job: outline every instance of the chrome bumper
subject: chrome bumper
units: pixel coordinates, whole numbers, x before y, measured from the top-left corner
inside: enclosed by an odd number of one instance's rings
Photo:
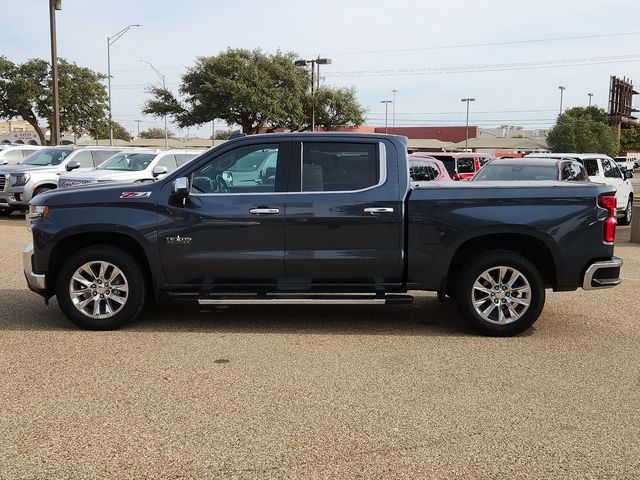
[[[23,251],[23,258],[24,272],[30,289],[36,291],[43,291],[46,289],[45,274],[38,273],[34,273],[33,270],[32,258],[34,254],[33,244],[29,244]]]
[[[586,290],[590,290],[606,288],[610,288],[619,285],[622,281],[620,277],[620,270],[623,264],[623,260],[618,257],[613,257],[609,260],[595,262],[590,265],[585,272],[583,281],[582,288]]]

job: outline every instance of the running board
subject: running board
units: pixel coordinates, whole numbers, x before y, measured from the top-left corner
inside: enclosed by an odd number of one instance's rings
[[[313,304],[340,305],[351,305],[374,304],[380,305],[389,304],[409,304],[413,302],[413,297],[408,295],[388,295],[384,296],[366,295],[269,295],[265,296],[224,296],[204,298],[198,298],[199,305],[235,305],[239,304],[248,305],[290,305]]]

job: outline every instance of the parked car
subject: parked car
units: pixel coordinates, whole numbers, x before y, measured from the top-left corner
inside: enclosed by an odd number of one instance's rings
[[[409,172],[411,182],[432,181],[451,181],[451,177],[449,175],[443,162],[425,154],[416,153],[409,156]]]
[[[86,171],[94,168],[107,158],[118,152],[123,150],[123,147],[106,147],[97,146],[80,148],[64,147],[52,147],[40,150],[31,155],[19,164],[4,171],[9,174],[9,188],[4,194],[0,193],[0,198],[4,196],[10,210],[24,210],[28,208],[28,203],[32,197],[49,190],[57,188],[58,178],[64,172],[75,171]]]
[[[591,182],[605,183],[616,188],[616,206],[618,217],[618,223],[621,225],[629,225],[632,220],[632,211],[634,192],[633,186],[630,180],[633,171],[622,171],[611,157],[601,154],[549,153],[543,153],[539,154],[531,154],[525,157],[527,159],[547,158],[564,159],[572,159],[577,161],[584,166]]]
[[[174,298],[201,304],[392,304],[412,302],[409,290],[437,291],[441,300],[450,295],[467,321],[482,333],[503,336],[521,333],[535,322],[543,308],[546,287],[557,291],[606,288],[618,285],[622,260],[614,256],[615,222],[615,189],[610,185],[574,182],[502,182],[496,186],[473,182],[427,182],[411,187],[406,143],[401,136],[375,134],[304,133],[274,134],[235,137],[153,183],[86,185],[48,192],[33,198],[27,220],[34,242],[24,250],[25,275],[30,288],[47,299],[56,294],[58,305],[69,319],[85,329],[115,329],[136,318],[148,299]],[[225,182],[224,172],[243,170],[243,183]],[[262,157],[275,157],[275,174],[266,177]]]
[[[123,151],[109,158],[93,170],[63,174],[59,178],[58,184],[60,188],[89,184],[108,182],[133,182],[152,181],[165,175],[204,152],[203,150],[192,150],[178,149],[165,151],[148,149],[132,149],[134,150]]]
[[[32,145],[8,145],[4,146],[0,149],[0,165],[14,165],[21,162],[23,159],[37,150],[44,147]]]
[[[463,180],[470,180],[480,169],[485,164],[494,158],[491,154],[477,153],[463,153],[441,152],[429,152],[428,155],[443,162],[452,180],[456,181]]]
[[[625,156],[621,156],[617,157],[614,157],[614,159],[617,164],[622,171],[632,171],[637,167],[636,162],[633,158]]]
[[[567,159],[495,159],[481,168],[481,170],[473,177],[472,181],[528,180],[573,181],[589,181],[589,177],[583,165],[575,160]]]
[[[56,186],[34,184],[31,176],[34,171],[41,170],[57,169],[67,156],[73,151],[73,147],[46,147],[37,150],[22,160],[19,164],[0,167],[0,215],[9,215],[15,210],[23,210],[28,208],[28,201],[34,196]],[[24,194],[29,195],[26,201]]]

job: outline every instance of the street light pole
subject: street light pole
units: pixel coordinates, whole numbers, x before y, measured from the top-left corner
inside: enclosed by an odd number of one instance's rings
[[[468,146],[469,130],[468,132],[469,124],[469,110],[470,102],[476,101],[475,100],[475,98],[465,98],[461,99],[462,102],[466,102],[466,118],[465,139],[465,152],[468,148]]]
[[[331,64],[332,60],[328,58],[322,58],[318,57],[318,58],[307,60],[297,60],[293,63],[297,66],[302,66],[311,65],[311,84],[312,106],[312,112],[311,125],[312,131],[315,131],[315,99],[316,77],[316,64],[317,66],[317,86],[319,89],[320,69],[319,65]]]
[[[162,86],[163,90],[166,90],[166,86],[165,77],[153,64],[144,60],[140,60],[144,63],[148,64],[158,76],[162,82]],[[168,137],[167,120],[167,116],[165,113],[164,118],[164,148],[168,150]]]
[[[51,67],[52,77],[53,99],[53,112],[52,125],[50,125],[50,145],[58,145],[60,138],[60,109],[59,100],[58,77],[57,41],[56,38],[56,27],[55,10],[61,10],[61,0],[49,0],[50,25],[51,47]]]
[[[140,27],[140,24],[133,24],[129,25],[111,37],[107,36],[107,45],[108,67],[108,72],[107,76],[108,80],[108,99],[109,121],[109,145],[113,145],[113,137],[112,114],[112,106],[111,83],[111,76],[110,53],[110,47],[120,38],[132,27]]]
[[[560,91],[560,115],[562,115],[563,107],[563,93],[566,88],[565,86],[559,86],[558,88]]]
[[[392,126],[395,127],[395,122],[396,104],[396,96],[397,90],[395,89],[392,90],[393,96],[393,102],[392,121]]]
[[[592,103],[592,101],[593,93],[588,93],[589,101],[588,106],[591,107]]]
[[[385,104],[385,134],[389,133],[388,132],[388,105],[393,102],[390,100],[383,100],[379,103],[381,103]]]

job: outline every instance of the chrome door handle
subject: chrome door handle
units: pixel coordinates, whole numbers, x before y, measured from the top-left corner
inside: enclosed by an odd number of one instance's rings
[[[250,214],[259,215],[271,215],[280,213],[278,208],[254,208],[249,211]]]
[[[372,215],[383,213],[393,213],[395,209],[388,207],[368,207],[370,208],[365,208],[364,211],[365,213],[369,213]]]

